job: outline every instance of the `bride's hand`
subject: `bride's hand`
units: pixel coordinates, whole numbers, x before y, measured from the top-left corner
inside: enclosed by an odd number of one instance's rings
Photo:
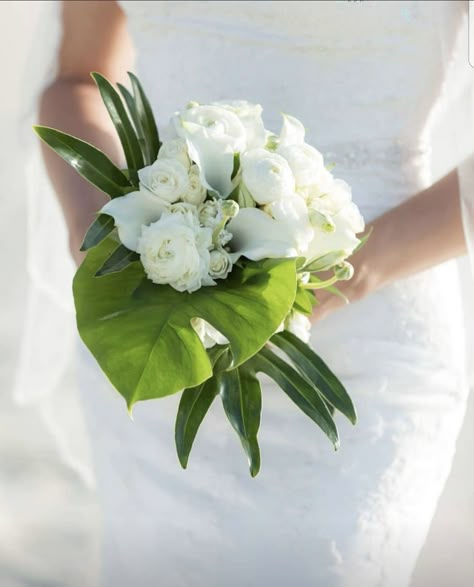
[[[350,304],[355,302],[386,285],[466,253],[466,245],[462,221],[457,170],[455,169],[435,184],[382,215],[371,224],[372,233],[366,244],[349,259],[355,270],[351,280],[337,282],[336,286],[347,298]],[[324,290],[316,290],[316,297],[320,303],[315,308],[312,318],[313,322],[321,319],[347,303],[337,296]]]
[[[323,289],[315,290],[314,294],[318,301],[318,305],[315,305],[311,321],[315,322],[322,319],[334,311],[344,306],[348,303],[353,303],[363,298],[378,288],[378,282],[381,278],[377,269],[371,261],[374,261],[371,251],[372,247],[368,245],[373,235],[372,235],[364,246],[349,259],[354,268],[354,276],[349,280],[337,282],[336,287],[347,299],[347,301],[342,297]],[[328,272],[327,275],[321,274],[317,275],[323,279],[332,277],[332,272]]]

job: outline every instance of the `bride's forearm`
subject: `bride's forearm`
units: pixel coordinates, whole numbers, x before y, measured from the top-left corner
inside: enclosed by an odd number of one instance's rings
[[[463,228],[457,170],[454,170],[439,181],[376,219],[367,225],[367,231],[372,230],[372,234],[365,245],[349,259],[354,266],[355,271],[352,280],[338,282],[337,287],[351,303],[395,281],[409,276],[466,253],[466,245]],[[341,298],[323,290],[318,290],[316,296],[319,302],[315,309],[313,320],[318,320],[335,310],[344,303]]]
[[[372,223],[373,233],[367,244],[367,251],[361,250],[361,260],[367,262],[374,272],[373,279],[376,288],[421,271],[466,253],[466,244],[463,230],[457,170],[453,170],[439,181],[383,215]]]
[[[89,1],[63,2],[62,3],[62,41],[58,56],[58,78],[44,91],[40,101],[39,124],[56,128],[85,140],[103,151],[117,164],[122,165],[120,145],[97,88],[90,76],[90,71],[99,71],[113,82],[126,82],[126,71],[133,67],[133,46],[127,30],[126,18],[117,2]],[[86,230],[94,218],[94,213],[106,202],[107,197],[84,180],[56,154],[47,147],[43,146],[44,161],[64,214],[69,231],[71,252],[78,263],[82,257],[79,248]]]
[[[98,91],[92,80],[82,79],[58,79],[44,93],[41,100],[39,122],[42,125],[53,127],[78,137],[92,144],[102,150],[117,164],[122,164],[120,145],[109,121]],[[84,234],[94,218],[94,213],[107,201],[107,197],[79,176],[76,171],[67,164],[56,154],[43,144],[43,155],[46,167],[57,196],[62,208],[69,231],[71,253],[78,262],[81,256],[79,250]]]

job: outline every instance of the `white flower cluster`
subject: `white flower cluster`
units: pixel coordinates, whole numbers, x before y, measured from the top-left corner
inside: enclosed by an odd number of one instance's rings
[[[168,284],[179,291],[193,292],[205,285],[215,285],[215,279],[225,279],[232,268],[232,263],[226,247],[232,236],[225,228],[228,220],[239,211],[236,203],[212,199],[206,201],[207,191],[200,178],[200,171],[197,165],[191,162],[185,140],[179,138],[163,143],[156,162],[138,171],[140,190],[112,200],[103,207],[101,211],[114,217],[120,240],[129,249],[138,252],[147,276],[156,284]]]
[[[305,131],[301,121],[284,114],[280,135],[274,135],[264,128],[261,106],[241,101],[201,105],[193,102],[171,119],[177,138],[162,144],[157,161],[138,172],[140,183],[139,190],[110,201],[101,211],[114,217],[121,242],[130,249],[138,252],[147,275],[154,283],[170,285],[179,291],[194,292],[202,286],[215,285],[215,279],[225,279],[241,256],[254,261],[268,258],[304,256],[308,261],[333,253],[339,264],[351,254],[360,242],[356,235],[364,229],[363,219],[352,199],[350,186],[342,180],[335,178],[325,166],[321,153],[305,142]],[[291,315],[285,327],[308,335],[308,322],[300,315]],[[196,322],[196,330],[203,333],[203,323]]]

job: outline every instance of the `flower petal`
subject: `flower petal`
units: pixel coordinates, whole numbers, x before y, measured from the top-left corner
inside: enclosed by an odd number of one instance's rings
[[[233,237],[230,243],[232,250],[230,256],[233,263],[242,255],[251,260],[260,260],[266,258],[273,258],[297,256],[293,232],[287,224],[273,219],[263,211],[256,208],[243,208],[229,223],[228,230],[232,233]]]
[[[193,123],[183,122],[183,131],[187,144],[190,157],[198,166],[200,170],[200,178],[203,185],[209,190],[215,192],[223,198],[227,197],[233,189],[231,178],[234,165],[234,154],[230,145],[224,138],[220,140],[215,137],[209,137],[204,128]]]
[[[143,224],[147,225],[158,220],[163,212],[168,208],[167,204],[159,199],[158,197],[145,190],[132,192],[124,196],[115,198],[109,201],[100,211],[113,217],[117,228],[120,240],[125,246],[131,250],[136,251]]]
[[[354,250],[360,242],[355,233],[363,229],[363,221],[360,221],[360,213],[358,217],[352,207],[349,214],[345,213],[339,213],[332,217],[336,228],[333,232],[315,231],[313,239],[309,245],[306,257],[310,260],[314,259],[335,251],[344,251],[348,257]],[[354,216],[357,220],[357,226],[354,221]]]
[[[296,118],[290,115],[282,114],[283,118],[283,123],[279,139],[279,145],[283,146],[299,144],[303,144],[305,135],[305,129],[302,123]]]

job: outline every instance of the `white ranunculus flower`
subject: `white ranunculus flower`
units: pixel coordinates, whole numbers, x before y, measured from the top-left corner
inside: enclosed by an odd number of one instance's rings
[[[230,101],[221,101],[215,102],[212,104],[220,106],[229,110],[237,115],[242,123],[246,131],[247,149],[251,149],[265,146],[266,140],[266,133],[262,117],[262,105],[250,103],[244,100],[232,100]]]
[[[281,199],[293,195],[295,191],[295,179],[288,163],[284,158],[276,153],[270,152],[264,149],[254,149],[243,154],[241,158],[242,176],[242,180],[256,202],[262,205],[280,200]]]
[[[119,238],[122,244],[131,250],[137,251],[138,241],[143,227],[157,221],[168,208],[168,204],[148,191],[142,190],[129,193],[124,196],[113,198],[101,208],[101,212],[112,216],[118,231]]]
[[[232,262],[228,253],[223,249],[215,249],[210,251],[210,264],[209,273],[212,278],[217,279],[225,279],[232,269]]]
[[[180,292],[188,291],[190,293],[197,290],[203,285],[214,285],[215,283],[209,276],[210,255],[209,250],[212,240],[212,230],[201,228],[195,216],[190,212],[181,214],[164,213],[159,220],[148,226],[143,227],[137,250],[140,254],[140,258],[148,278],[156,284],[168,284]]]
[[[197,165],[192,165],[189,172],[189,184],[188,191],[184,194],[182,198],[184,202],[188,202],[197,206],[203,203],[205,199],[207,194],[205,186],[201,182],[199,169]]]
[[[292,311],[286,321],[286,329],[302,340],[303,342],[308,343],[310,339],[310,335],[311,323],[308,316],[298,312]]]
[[[158,159],[155,163],[142,169],[138,173],[141,187],[146,189],[165,202],[170,204],[176,202],[188,191],[189,185],[188,173],[185,167],[179,161],[170,159]]]
[[[323,157],[321,153],[309,144],[304,143],[293,145],[284,145],[276,151],[287,160],[295,178],[297,188],[314,184],[317,184],[320,177],[325,170]]]
[[[247,149],[247,133],[240,119],[235,113],[224,107],[215,105],[197,105],[177,113],[173,119],[173,123],[178,135],[186,140],[190,157],[200,167],[201,181],[208,190],[213,191],[224,198],[228,196],[234,187],[231,179],[234,166],[234,153],[239,153]]]
[[[199,105],[179,112],[174,119],[175,128],[179,136],[186,139],[188,138],[187,129],[187,125],[195,125],[205,130],[208,137],[216,141],[225,143],[230,146],[233,152],[241,152],[245,150],[247,145],[245,128],[237,115],[229,109],[222,106],[214,105]]]
[[[183,166],[187,170],[189,170],[191,163],[188,153],[187,145],[185,139],[179,138],[163,142],[158,154],[158,159],[170,159],[179,161]]]
[[[229,342],[227,338],[222,335],[219,331],[206,321],[200,318],[191,318],[191,324],[193,328],[196,332],[206,348],[211,348],[217,344],[228,344]]]
[[[306,195],[306,201],[309,208],[312,208],[324,214],[336,214],[352,201],[352,193],[350,185],[343,180],[339,179],[335,179],[331,176],[330,178],[325,177],[325,185],[322,181],[317,185],[312,187]],[[330,173],[326,171],[330,176]]]

